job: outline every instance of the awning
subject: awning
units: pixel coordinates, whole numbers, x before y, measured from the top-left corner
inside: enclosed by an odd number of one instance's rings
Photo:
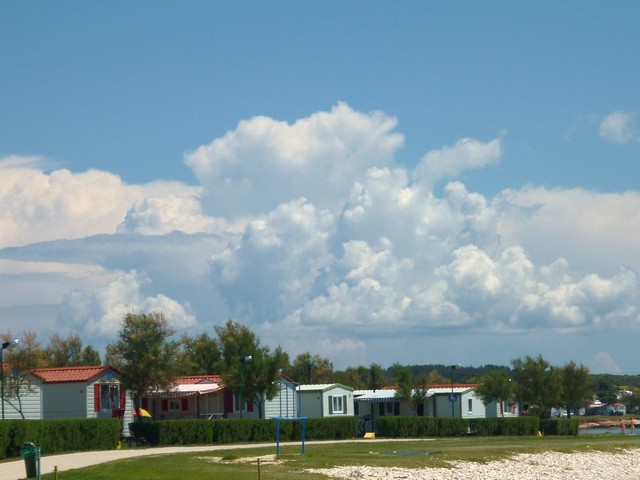
[[[367,393],[361,396],[355,398],[355,401],[360,402],[382,403],[395,402],[400,400],[396,398],[396,390],[378,390],[374,392]]]
[[[204,384],[182,384],[175,386],[172,390],[155,392],[150,396],[158,398],[174,398],[178,397],[182,398],[197,395],[201,395],[214,393],[223,389],[223,386],[213,383],[208,383]]]

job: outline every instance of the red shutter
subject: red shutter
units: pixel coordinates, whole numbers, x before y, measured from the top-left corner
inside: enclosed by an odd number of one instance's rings
[[[254,405],[253,400],[249,399],[251,400],[247,400],[247,412],[253,412],[254,410]]]
[[[141,400],[141,407],[147,410],[148,410],[148,399],[147,397],[143,397]]]
[[[120,409],[124,410],[126,406],[126,393],[125,389],[121,386],[120,387]]]
[[[161,405],[162,412],[163,411],[168,411],[168,401],[167,399],[163,399]]]
[[[97,384],[94,384],[94,411],[96,411],[96,412],[100,410],[100,384],[95,383]]]
[[[188,400],[187,398],[183,398],[181,401],[181,410],[183,411],[187,411],[188,409]]]
[[[234,400],[233,391],[227,388],[226,392],[226,396],[227,412],[231,413],[234,412]]]

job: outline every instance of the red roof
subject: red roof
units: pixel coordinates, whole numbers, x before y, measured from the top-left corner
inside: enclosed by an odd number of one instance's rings
[[[174,383],[179,384],[188,384],[211,383],[215,383],[220,384],[224,381],[220,375],[200,375],[196,376],[177,376]]]
[[[117,370],[109,366],[85,366],[81,367],[70,367],[48,368],[37,368],[30,373],[39,378],[45,383],[61,383],[82,382],[86,382],[95,377],[109,370],[119,373]]]

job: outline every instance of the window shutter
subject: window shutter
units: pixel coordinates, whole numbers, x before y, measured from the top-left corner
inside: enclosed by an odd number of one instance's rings
[[[162,411],[168,411],[168,401],[167,399],[163,399],[161,403],[161,407]]]
[[[400,412],[400,403],[398,402],[394,402],[393,408],[393,412],[394,416],[399,416]]]
[[[124,410],[126,406],[126,392],[124,388],[120,385],[120,409],[122,409]]]
[[[343,395],[343,401],[342,410],[344,414],[348,414],[347,401],[347,395]]]
[[[227,412],[231,413],[234,412],[234,400],[233,391],[227,388],[226,393],[226,400]]]
[[[96,411],[96,412],[100,410],[100,384],[96,383],[95,385],[94,383],[94,411]]]
[[[250,400],[247,400],[247,412],[253,412],[254,410],[254,404],[252,399],[248,399]]]
[[[379,403],[379,416],[385,416],[385,404],[383,403]]]
[[[329,414],[330,415],[334,414],[333,413],[333,398],[330,394],[328,397],[328,402],[329,410],[328,408]]]
[[[188,409],[188,400],[187,398],[183,398],[182,400],[181,398],[181,410],[183,411],[187,411]]]
[[[147,397],[143,397],[141,400],[141,407],[147,410],[148,410],[148,399]]]

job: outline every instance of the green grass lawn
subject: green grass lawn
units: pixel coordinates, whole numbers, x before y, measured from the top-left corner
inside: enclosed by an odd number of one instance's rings
[[[149,479],[183,480],[237,480],[258,479],[263,480],[288,479],[327,479],[320,475],[304,471],[310,468],[326,468],[339,465],[397,466],[411,468],[436,467],[448,467],[447,462],[453,460],[484,462],[507,457],[520,453],[533,453],[550,450],[568,452],[592,450],[613,451],[626,448],[640,448],[640,436],[604,435],[582,435],[574,437],[467,437],[404,442],[390,440],[373,442],[357,441],[351,443],[312,445],[307,444],[305,455],[300,454],[300,446],[287,446],[282,448],[278,464],[262,460],[259,472],[256,457],[275,454],[275,448],[241,448],[217,452],[200,452],[172,455],[162,455],[117,461],[74,471],[58,472],[59,480],[143,480]],[[43,475],[42,479],[51,480],[54,475]]]

